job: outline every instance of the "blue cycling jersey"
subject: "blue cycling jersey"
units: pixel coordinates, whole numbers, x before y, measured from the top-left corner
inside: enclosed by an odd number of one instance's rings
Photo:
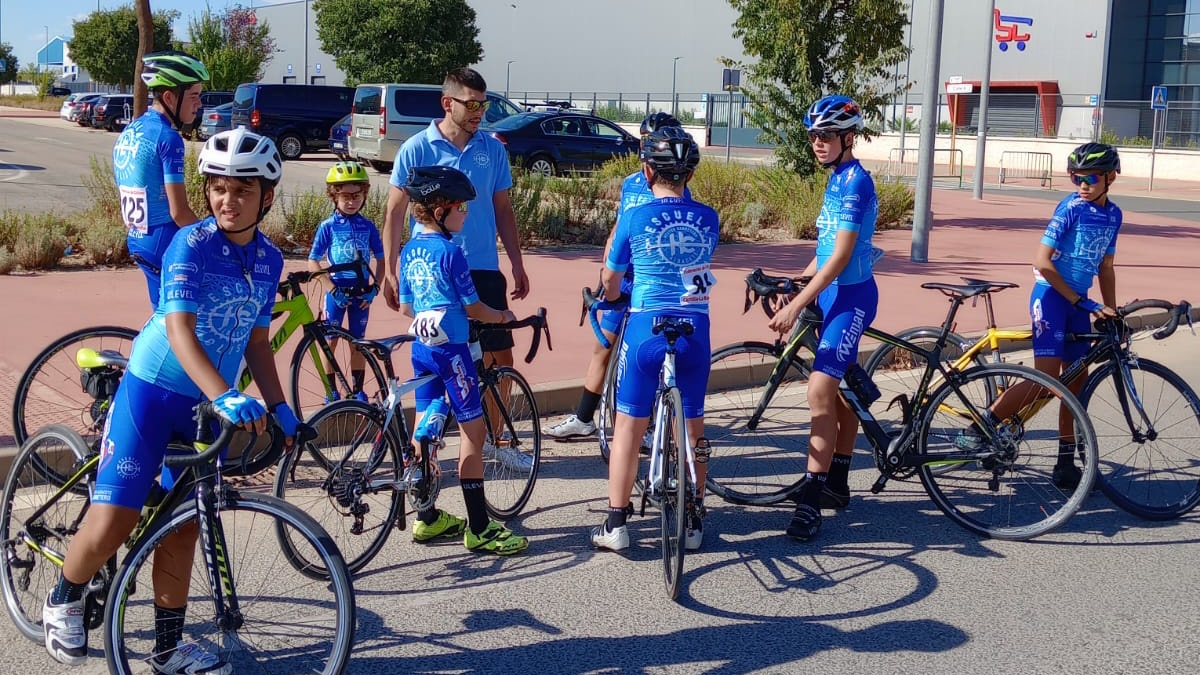
[[[715,282],[710,267],[719,236],[719,219],[712,207],[684,198],[666,197],[633,207],[621,214],[613,239],[606,265],[612,271],[622,273],[632,266],[635,276],[630,307],[635,310],[671,309],[707,313],[710,288]]]
[[[150,109],[129,124],[117,138],[113,152],[113,166],[120,199],[121,214],[127,229],[127,243],[130,253],[137,255],[153,265],[161,266],[162,257],[179,227],[172,219],[166,191],[166,184],[183,184],[185,147],[181,136],[172,126],[168,118],[154,109]]]
[[[332,265],[354,262],[359,257],[363,262],[363,278],[369,285],[371,278],[369,261],[383,258],[383,247],[381,237],[377,228],[373,222],[359,213],[348,217],[336,210],[331,216],[321,223],[314,238],[309,259],[318,261],[326,259]],[[358,284],[359,278],[354,270],[331,273],[330,277],[337,286],[352,288]]]
[[[818,270],[822,267],[833,254],[838,233],[843,230],[857,232],[857,237],[851,257],[845,268],[832,283],[837,284],[853,284],[860,283],[872,277],[872,239],[878,215],[878,201],[873,181],[870,175],[857,160],[841,163],[833,169],[826,188],[823,204],[817,219],[818,238],[816,252]]]
[[[414,327],[423,321],[431,321],[424,328],[425,337],[437,337],[440,341],[425,342],[431,346],[444,343],[466,343],[469,337],[468,320],[465,307],[480,301],[465,256],[458,246],[441,235],[427,232],[413,237],[401,251],[398,299],[401,304],[411,304],[416,317]],[[445,340],[440,340],[438,333],[445,335]]]
[[[645,178],[644,173],[640,170],[626,177],[622,184],[618,216],[631,208],[651,201],[655,199],[649,183]],[[631,293],[634,273],[632,268],[626,271],[622,287],[622,293]],[[684,191],[684,199],[692,199],[690,189],[685,186]]]
[[[167,337],[166,316],[179,312],[196,315],[196,338],[229,387],[235,384],[252,328],[269,327],[283,261],[282,253],[260,230],[246,246],[235,245],[219,229],[214,218],[210,218],[181,229],[163,256],[162,291],[156,310],[135,341],[127,370],[142,380],[167,390],[200,399],[204,395],[183,369]]]
[[[1055,268],[1071,288],[1081,295],[1086,294],[1098,272],[1100,263],[1106,256],[1116,254],[1115,242],[1123,220],[1122,210],[1109,199],[1104,207],[1088,201],[1075,194],[1065,198],[1059,203],[1041,240],[1042,244],[1053,248],[1055,252],[1052,258]],[[1048,284],[1036,271],[1037,283]]]

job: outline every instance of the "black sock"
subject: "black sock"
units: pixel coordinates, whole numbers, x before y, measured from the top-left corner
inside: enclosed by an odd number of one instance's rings
[[[844,493],[849,491],[848,484],[848,475],[852,460],[852,455],[841,455],[835,454],[832,459],[830,470],[828,474],[827,485],[832,489],[840,493]]]
[[[80,601],[83,597],[87,584],[76,584],[67,580],[64,576],[60,574],[58,582],[52,591],[50,599],[51,604],[58,605]]]
[[[800,502],[819,510],[821,494],[828,477],[828,473],[815,473],[809,472],[807,475],[808,480],[804,486],[800,498]]]
[[[167,661],[174,652],[178,644],[182,639],[185,618],[186,606],[176,609],[160,607],[156,602],[155,612],[156,655],[160,663]]]
[[[590,391],[585,388],[582,395],[576,411],[576,417],[581,421],[587,423],[591,423],[600,400],[601,395]]]
[[[439,519],[440,511],[437,507],[430,507],[430,508],[417,512],[418,519],[426,525],[431,525]]]
[[[463,479],[460,483],[467,512],[468,525],[474,534],[479,535],[486,529],[490,520],[487,513],[484,492],[484,481],[480,479]]]
[[[1073,465],[1075,456],[1077,451],[1077,444],[1074,442],[1060,441],[1057,460],[1057,465]]]
[[[352,391],[357,392],[362,391],[363,387],[365,369],[351,370],[352,378]]]
[[[608,509],[607,522],[607,530],[612,531],[618,528],[626,525],[630,506],[614,507],[610,505]]]

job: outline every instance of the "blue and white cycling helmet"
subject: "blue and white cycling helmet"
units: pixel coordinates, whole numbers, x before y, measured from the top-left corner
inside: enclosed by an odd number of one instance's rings
[[[835,94],[830,94],[820,99],[810,106],[804,118],[804,126],[811,131],[831,131],[841,133],[863,130],[864,122],[860,106],[849,97]]]

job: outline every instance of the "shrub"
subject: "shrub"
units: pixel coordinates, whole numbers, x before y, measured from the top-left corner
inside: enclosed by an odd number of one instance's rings
[[[816,238],[815,222],[823,202],[823,196],[826,177],[822,174],[804,177],[784,167],[761,167],[754,171],[754,193],[764,202],[771,219],[760,227],[784,231],[787,236],[805,239]]]
[[[915,203],[914,193],[910,187],[903,183],[888,181],[877,181],[876,186],[879,203],[879,212],[876,226],[876,230],[894,229],[907,226],[911,223],[911,217]]]
[[[15,256],[7,246],[0,246],[0,275],[7,275],[16,269],[17,265]]]
[[[63,258],[66,247],[71,243],[70,230],[64,220],[54,212],[40,214],[17,214],[11,247],[16,264],[26,270],[45,270],[53,268]],[[7,219],[11,214],[5,214]]]
[[[80,236],[80,243],[84,251],[93,263],[99,265],[117,265],[132,262],[127,248],[126,229],[122,224],[115,224],[102,218],[94,218],[89,226],[82,229]]]
[[[198,155],[197,144],[188,142],[184,164],[184,177],[188,203],[197,217],[203,219],[208,212],[207,198],[203,188],[203,178],[198,169]]]
[[[282,226],[277,233],[282,235],[282,240],[290,244],[287,248],[306,249],[310,248],[318,226],[332,213],[332,205],[323,188],[318,192],[314,188],[300,194],[284,195],[277,191],[275,208],[279,208],[283,219]],[[277,238],[276,243],[282,243]]]
[[[721,226],[721,241],[732,241],[747,237],[750,231],[745,211],[747,196],[751,194],[752,180],[751,175],[752,169],[741,164],[706,161],[702,161],[689,184],[693,198],[710,206],[717,212]]]
[[[93,225],[110,224],[123,226],[123,221],[120,209],[120,200],[112,166],[108,159],[92,155],[89,159],[89,173],[82,175],[82,181],[87,191],[90,204],[88,211]]]

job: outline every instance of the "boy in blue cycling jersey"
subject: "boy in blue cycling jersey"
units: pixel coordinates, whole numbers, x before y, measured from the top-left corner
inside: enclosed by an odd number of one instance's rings
[[[620,311],[607,311],[601,319],[601,328],[610,346],[606,348],[600,341],[596,342],[585,374],[583,390],[576,412],[561,422],[545,429],[544,433],[552,438],[565,439],[589,437],[595,434],[597,429],[593,419],[600,400],[613,343],[625,313]],[[654,196],[643,172],[639,170],[623,179],[618,216],[633,207],[653,200]],[[641,124],[641,137],[643,141],[652,131],[670,126],[681,127],[680,121],[668,113],[658,112],[646,116]],[[627,294],[632,290],[633,272],[629,269],[622,280],[621,293]],[[611,246],[615,226],[610,234],[604,250],[605,261]],[[690,190],[685,187],[683,197],[691,199]]]
[[[378,291],[378,279],[383,278],[383,242],[375,224],[360,213],[370,188],[369,179],[364,168],[358,162],[337,162],[328,172],[326,178],[327,194],[334,204],[335,212],[318,227],[309,256],[308,269],[318,272],[324,259],[331,265],[360,262],[360,269],[336,272],[321,278],[326,291],[324,301],[324,316],[328,323],[340,327],[348,317],[348,331],[353,337],[361,339],[365,336],[370,306]],[[365,367],[365,356],[356,349],[351,351],[350,364],[352,379],[350,394],[364,402],[368,397],[362,392]],[[332,366],[326,363],[327,379],[331,387],[327,402],[340,399]],[[336,349],[337,339],[331,339],[330,348]],[[373,275],[369,263],[373,258],[375,262]]]
[[[447,395],[461,432],[458,471],[467,514],[466,521],[432,505],[418,512],[412,539],[421,542],[465,532],[463,542],[468,550],[505,555],[519,553],[529,545],[526,539],[489,518],[485,503],[483,454],[486,431],[474,358],[469,347],[469,318],[491,324],[516,321],[512,311],[496,309],[480,301],[463,250],[451,240],[452,234],[461,231],[467,215],[467,205],[477,194],[469,176],[456,169],[444,166],[414,167],[401,189],[406,193],[415,219],[424,227],[401,250],[397,297],[401,312],[414,318],[409,332],[418,338],[411,347],[414,375],[436,374],[440,376],[416,390],[416,416],[420,420],[432,400]]]
[[[146,276],[148,292],[152,308],[158,305],[162,257],[179,228],[199,220],[188,203],[184,178],[185,146],[178,130],[193,123],[200,107],[201,84],[210,78],[204,64],[184,53],[167,51],[146,55],[143,59],[142,79],[155,98],[152,107],[128,125],[117,138],[113,152],[113,168],[119,194],[121,215],[127,230],[127,246],[131,256]]]
[[[1115,243],[1123,218],[1121,209],[1108,198],[1108,190],[1120,171],[1118,151],[1105,143],[1085,143],[1068,154],[1067,169],[1078,193],[1065,197],[1058,205],[1041,240],[1034,259],[1035,282],[1030,300],[1035,368],[1057,378],[1071,364],[1084,356],[1089,347],[1085,342],[1067,340],[1069,334],[1089,332],[1091,318],[1116,317]],[[1073,491],[1082,479],[1081,470],[1073,463],[1077,449],[1070,415],[1060,415],[1060,439],[1057,459],[1050,478],[1058,489]],[[1003,393],[985,414],[985,422],[994,426],[1018,412],[1023,402],[1036,395],[1037,384],[1023,383]],[[956,438],[956,445],[964,450],[976,451],[984,448],[988,441],[974,423]],[[1102,302],[1088,298],[1088,292],[1097,278]],[[1085,380],[1086,372],[1067,386],[1077,394]]]
[[[693,443],[697,484],[702,492],[711,448],[704,436],[704,400],[708,381],[710,354],[708,306],[710,291],[715,281],[710,268],[719,237],[719,219],[713,208],[684,197],[684,189],[700,160],[698,145],[682,128],[666,126],[649,133],[642,145],[643,174],[655,199],[622,212],[614,234],[602,278],[606,299],[617,300],[625,273],[631,266],[635,271],[630,303],[630,315],[619,350],[614,431],[609,464],[608,510],[605,522],[591,531],[591,543],[598,548],[621,550],[630,546],[627,519],[632,510],[630,497],[638,469],[638,446],[647,429],[667,347],[666,337],[653,334],[653,328],[663,318],[678,318],[693,325],[693,333],[676,341],[676,376],[684,410],[688,440]],[[703,542],[703,504],[699,500],[688,514],[684,545],[687,550],[697,550]]]
[[[221,415],[249,430],[265,431],[267,408],[274,414],[291,444],[298,422],[283,398],[268,333],[276,290],[283,265],[282,253],[256,227],[272,205],[282,163],[272,141],[241,128],[210,137],[198,156],[211,216],[180,231],[163,256],[164,274],[158,307],[133,345],[127,369],[113,401],[101,443],[101,458],[86,521],[69,545],[59,581],[42,610],[46,648],[57,661],[79,666],[87,659],[87,632],[83,622],[84,592],[95,574],[130,536],[161,469],[163,488],[170,489],[176,477],[162,468],[165,449],[173,437],[194,438],[193,407],[210,399]],[[155,553],[153,573],[156,653],[149,665],[157,673],[229,675],[233,667],[182,635],[197,532],[194,523],[166,539]],[[244,358],[268,406],[232,388]]]
[[[817,222],[818,236],[816,255],[802,274],[812,279],[769,323],[772,330],[788,334],[804,308],[816,300],[823,314],[820,339],[807,389],[811,420],[807,478],[786,533],[802,542],[818,536],[822,522],[821,508],[842,508],[849,503],[848,475],[858,430],[858,419],[839,393],[839,384],[850,368],[857,368],[857,351],[862,334],[875,318],[878,300],[871,241],[878,214],[878,202],[873,180],[852,153],[854,141],[864,124],[859,105],[846,96],[828,95],[811,105],[804,120],[815,157],[831,173]]]

